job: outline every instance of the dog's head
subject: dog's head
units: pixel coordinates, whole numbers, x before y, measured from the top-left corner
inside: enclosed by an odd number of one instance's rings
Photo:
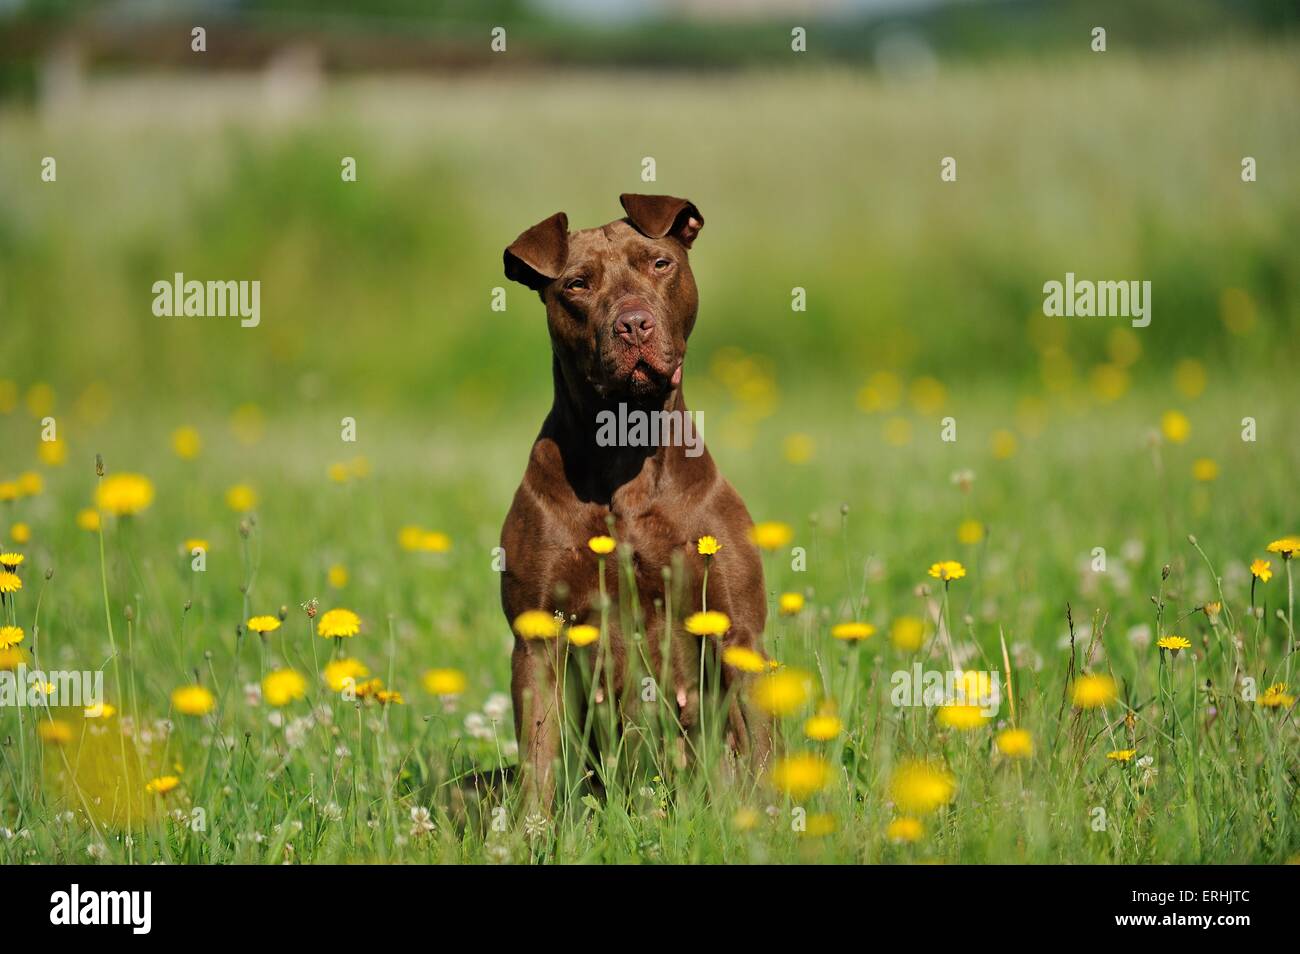
[[[696,319],[699,296],[686,254],[703,225],[702,215],[690,201],[674,197],[625,194],[619,197],[627,217],[597,228],[569,232],[567,217],[562,211],[526,230],[504,251],[505,276],[538,291],[545,304],[554,352],[571,386],[583,381],[602,399],[630,398],[638,401],[659,397],[680,385],[686,342]]]

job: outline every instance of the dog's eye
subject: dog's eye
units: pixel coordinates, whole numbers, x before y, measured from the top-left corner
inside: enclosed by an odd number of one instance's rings
[[[585,279],[578,277],[567,281],[564,287],[568,290],[579,290],[587,288],[587,283]]]
[[[667,269],[672,265],[672,261],[666,258],[659,258],[654,263],[654,267],[656,271],[663,271]]]

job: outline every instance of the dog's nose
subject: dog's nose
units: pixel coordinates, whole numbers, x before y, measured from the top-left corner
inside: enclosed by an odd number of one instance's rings
[[[614,324],[614,333],[628,344],[637,345],[644,343],[652,336],[657,323],[655,317],[650,311],[641,309],[633,309],[622,312],[618,315]]]

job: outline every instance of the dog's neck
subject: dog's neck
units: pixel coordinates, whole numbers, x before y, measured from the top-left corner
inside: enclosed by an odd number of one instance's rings
[[[665,392],[641,399],[624,396],[602,396],[585,381],[568,381],[558,358],[553,361],[554,402],[539,437],[554,441],[561,454],[568,482],[582,500],[609,504],[620,488],[644,475],[649,479],[649,490],[682,467],[707,458],[687,458],[684,446],[672,444],[644,446],[603,445],[597,440],[602,411],[619,416],[621,405],[625,405],[626,411],[687,413],[681,386],[669,387]]]

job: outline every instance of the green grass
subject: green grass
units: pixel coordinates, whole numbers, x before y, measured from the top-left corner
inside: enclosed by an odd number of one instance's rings
[[[892,89],[840,74],[663,82],[636,118],[611,107],[641,88],[634,80],[448,85],[430,109],[428,88],[355,85],[328,93],[331,110],[267,129],[241,118],[161,136],[157,119],[0,117],[0,278],[6,310],[0,383],[0,482],[35,470],[43,491],[0,506],[2,540],[25,553],[22,588],[2,609],[45,668],[103,668],[116,717],[100,727],[72,712],[0,711],[0,824],[3,861],[636,861],[1279,862],[1298,853],[1294,713],[1243,701],[1239,675],[1266,687],[1285,671],[1287,575],[1277,555],[1251,618],[1249,563],[1296,525],[1294,411],[1300,194],[1285,169],[1299,138],[1283,89],[1295,88],[1295,57],[1262,48],[1204,58],[969,71],[933,86]],[[509,796],[504,832],[457,809],[455,778],[512,761],[508,709],[497,741],[470,737],[464,719],[509,688],[510,631],[500,612],[491,550],[549,395],[541,306],[516,288],[504,316],[487,308],[505,242],[561,205],[578,225],[609,219],[646,153],[659,158],[660,190],[694,197],[708,223],[693,255],[704,302],[685,383],[714,455],[758,519],[787,521],[809,557],[802,573],[781,553],[766,559],[768,593],[805,592],[809,605],[798,619],[771,616],[766,648],[838,702],[848,733],[829,745],[803,740],[800,717],[783,726],[787,750],[842,754],[827,787],[797,805],[834,823],[829,835],[793,831],[792,803],[762,779],[733,779],[715,765],[678,769],[666,742],[641,777],[625,757],[600,798],[575,784],[543,823]],[[948,557],[970,571],[949,590],[953,643],[970,668],[1002,671],[1002,637],[1011,655],[1017,722],[1034,735],[1033,759],[1012,763],[991,750],[1011,711],[967,734],[941,728],[930,711],[890,705],[890,675],[917,660],[948,669],[930,563]],[[173,272],[264,281],[262,328],[154,319],[148,285]],[[1042,282],[1065,273],[1154,280],[1153,326],[1035,318]],[[346,648],[406,698],[403,705],[345,704],[316,677],[334,646],[311,635],[304,602],[355,609],[366,627]],[[945,763],[958,789],[915,844],[890,844],[890,774],[914,755]],[[135,518],[104,520],[103,545],[74,518],[94,498],[96,453],[112,473],[143,472],[157,488],[154,503]],[[1114,673],[1122,700],[1077,717],[1067,701],[1068,604],[1076,627],[1075,671],[1096,634],[1092,671]],[[307,697],[278,712],[246,701],[245,687],[284,664],[308,676]],[[218,712],[201,720],[170,712],[171,690],[197,679],[217,693]],[[434,666],[463,670],[469,685],[453,704],[426,694],[420,676]],[[863,411],[861,387],[882,369],[904,384],[897,407]],[[409,523],[450,534],[449,553],[407,553],[397,535]],[[929,619],[921,654],[894,649],[887,630],[899,616]],[[68,453],[61,467],[38,458],[40,419],[52,410]],[[857,615],[879,631],[856,651],[829,638],[831,624]],[[235,632],[249,616],[286,609],[285,625],[265,640]],[[58,186],[18,185],[48,152],[60,156]],[[197,460],[177,459],[169,435],[194,425],[205,441]],[[1171,661],[1135,636],[1186,635],[1194,648]],[[253,515],[233,514],[223,496],[238,481],[260,492]],[[230,418],[248,403],[262,409],[261,435],[237,437]],[[42,743],[33,723],[53,716],[71,724],[72,743]],[[206,572],[194,573],[180,545],[193,536],[210,541]],[[1130,746],[1154,760],[1154,777],[1105,757]],[[337,182],[337,157],[359,155],[362,178],[354,190]],[[338,484],[327,469],[361,454],[370,473]],[[1249,150],[1261,156],[1261,182],[1240,184],[1236,163]],[[1186,442],[1159,437],[1168,410],[1191,420]],[[959,185],[944,193],[936,157],[960,155]],[[147,779],[173,773],[181,785],[163,798],[143,792]],[[958,526],[973,519],[986,529],[980,543],[959,543]],[[809,288],[810,312],[790,314],[789,288]],[[414,808],[429,808],[435,832],[412,835]],[[357,418],[358,443],[340,441],[342,417]],[[169,816],[203,808],[202,832]],[[1217,480],[1193,479],[1200,458],[1216,462]],[[1199,608],[1221,595],[1226,609],[1214,623]],[[942,417],[957,419],[957,441],[939,440]],[[1093,548],[1106,548],[1107,573],[1090,571]],[[1258,441],[1241,440],[1242,418],[1257,420]],[[341,590],[326,581],[336,563],[350,575]],[[791,438],[812,452],[798,463],[786,451]]]
[[[232,440],[218,422],[200,423],[208,445],[196,462],[172,458],[163,414],[104,432],[107,468],[144,470],[157,485],[157,501],[139,517],[104,522],[108,593],[122,672],[109,663],[97,538],[72,522],[96,485],[90,447],[74,447],[67,464],[46,474],[44,493],[8,505],[6,524],[21,519],[32,528],[22,590],[5,610],[35,638],[41,666],[105,669],[109,700],[141,728],[171,717],[127,777],[134,786],[155,775],[178,774],[183,787],[165,798],[168,808],[204,807],[209,827],[199,835],[161,818],[135,834],[132,860],[273,861],[283,857],[278,832],[304,827],[290,839],[295,859],[700,861],[945,859],[957,861],[1279,861],[1297,850],[1292,715],[1241,701],[1228,629],[1196,609],[1219,595],[1210,571],[1184,537],[1193,531],[1223,579],[1226,606],[1244,637],[1242,672],[1262,686],[1281,678],[1286,574],[1258,588],[1265,619],[1249,621],[1247,563],[1281,532],[1297,454],[1272,440],[1218,455],[1222,475],[1211,485],[1194,484],[1187,471],[1199,447],[1228,445],[1231,427],[1215,427],[1213,405],[1192,411],[1192,441],[1150,449],[1139,407],[1162,407],[1161,398],[1142,398],[1131,408],[1076,415],[1059,408],[1011,460],[994,460],[980,436],[997,413],[978,407],[954,446],[924,435],[897,449],[872,434],[879,421],[846,406],[822,415],[813,460],[796,467],[772,450],[784,425],[807,417],[783,410],[748,450],[719,448],[722,462],[759,519],[787,519],[810,556],[802,574],[781,554],[768,559],[768,590],[807,592],[810,605],[798,619],[772,618],[767,649],[784,663],[814,671],[829,695],[844,700],[848,652],[828,636],[829,623],[858,615],[881,628],[861,649],[855,706],[844,717],[846,764],[857,766],[803,806],[835,817],[838,831],[818,840],[791,832],[789,804],[761,783],[711,781],[704,772],[657,769],[665,781],[628,780],[596,802],[578,787],[543,834],[525,836],[521,810],[504,833],[462,832],[449,790],[459,772],[499,764],[497,743],[467,738],[463,718],[508,688],[509,630],[499,611],[490,550],[529,438],[522,425],[500,435],[403,425],[361,443],[372,473],[343,485],[326,479],[328,464],[351,458],[320,421],[277,421],[253,448]],[[930,711],[891,706],[888,677],[921,657],[929,668],[949,669],[941,640],[920,656],[893,649],[884,633],[897,616],[934,617],[935,603],[915,595],[931,561],[960,558],[970,574],[951,586],[953,638],[969,669],[1001,670],[1000,634],[1012,649],[1017,721],[1035,735],[1034,759],[1014,766],[990,754],[991,726],[966,734],[939,730]],[[127,858],[119,827],[90,827],[60,754],[110,762],[88,796],[113,801],[112,752],[66,711],[82,742],[61,748],[37,745],[27,710],[25,771],[17,745],[5,746],[6,826],[31,830],[31,839],[2,842],[7,860],[86,860],[86,846],[104,837],[113,861]],[[341,703],[313,679],[307,699],[281,711],[286,722],[328,712],[294,748],[266,707],[245,704],[243,686],[285,663],[311,676],[334,650],[329,640],[310,637],[303,601],[358,610],[367,626],[346,648],[407,698],[389,709]],[[905,753],[940,757],[952,767],[960,793],[918,846],[889,846],[882,837],[891,816],[884,780]],[[1059,718],[1069,654],[1061,645],[1071,604],[1082,658],[1089,625],[1099,630],[1103,655],[1091,668],[1119,679],[1125,702],[1074,723],[1069,705]],[[1164,598],[1162,633],[1186,634],[1195,647],[1171,665],[1173,704],[1162,700],[1157,651],[1130,642],[1133,626],[1156,627],[1154,594]],[[214,722],[169,714],[168,695],[196,676],[222,700]],[[449,554],[406,553],[397,546],[398,531],[409,522],[447,531],[455,542]],[[421,690],[420,674],[432,666],[462,669],[469,688],[447,707]],[[251,481],[263,496],[245,539],[222,496],[236,478]],[[1141,773],[1106,761],[1116,738],[1153,757],[1159,774],[1147,788],[1135,784]],[[264,642],[235,630],[248,616],[285,606],[288,620]],[[194,573],[179,547],[191,535],[210,540],[207,572]],[[413,806],[432,808],[438,835],[408,838]],[[964,518],[988,525],[984,543],[958,544],[955,529]],[[778,813],[745,833],[730,824],[741,807]],[[1281,409],[1272,397],[1259,400],[1261,431],[1277,433]],[[1108,573],[1093,575],[1084,565],[1095,545],[1108,549]],[[341,591],[330,590],[325,573],[336,562],[351,574]],[[969,466],[977,476],[969,493],[951,484],[950,473]],[[785,725],[791,750],[823,748],[800,740],[800,718]],[[1092,809],[1108,813],[1107,832],[1090,831]],[[1118,723],[1129,705],[1137,712],[1133,737]],[[17,415],[5,422],[7,435],[31,424]],[[20,733],[10,710],[4,732]]]

